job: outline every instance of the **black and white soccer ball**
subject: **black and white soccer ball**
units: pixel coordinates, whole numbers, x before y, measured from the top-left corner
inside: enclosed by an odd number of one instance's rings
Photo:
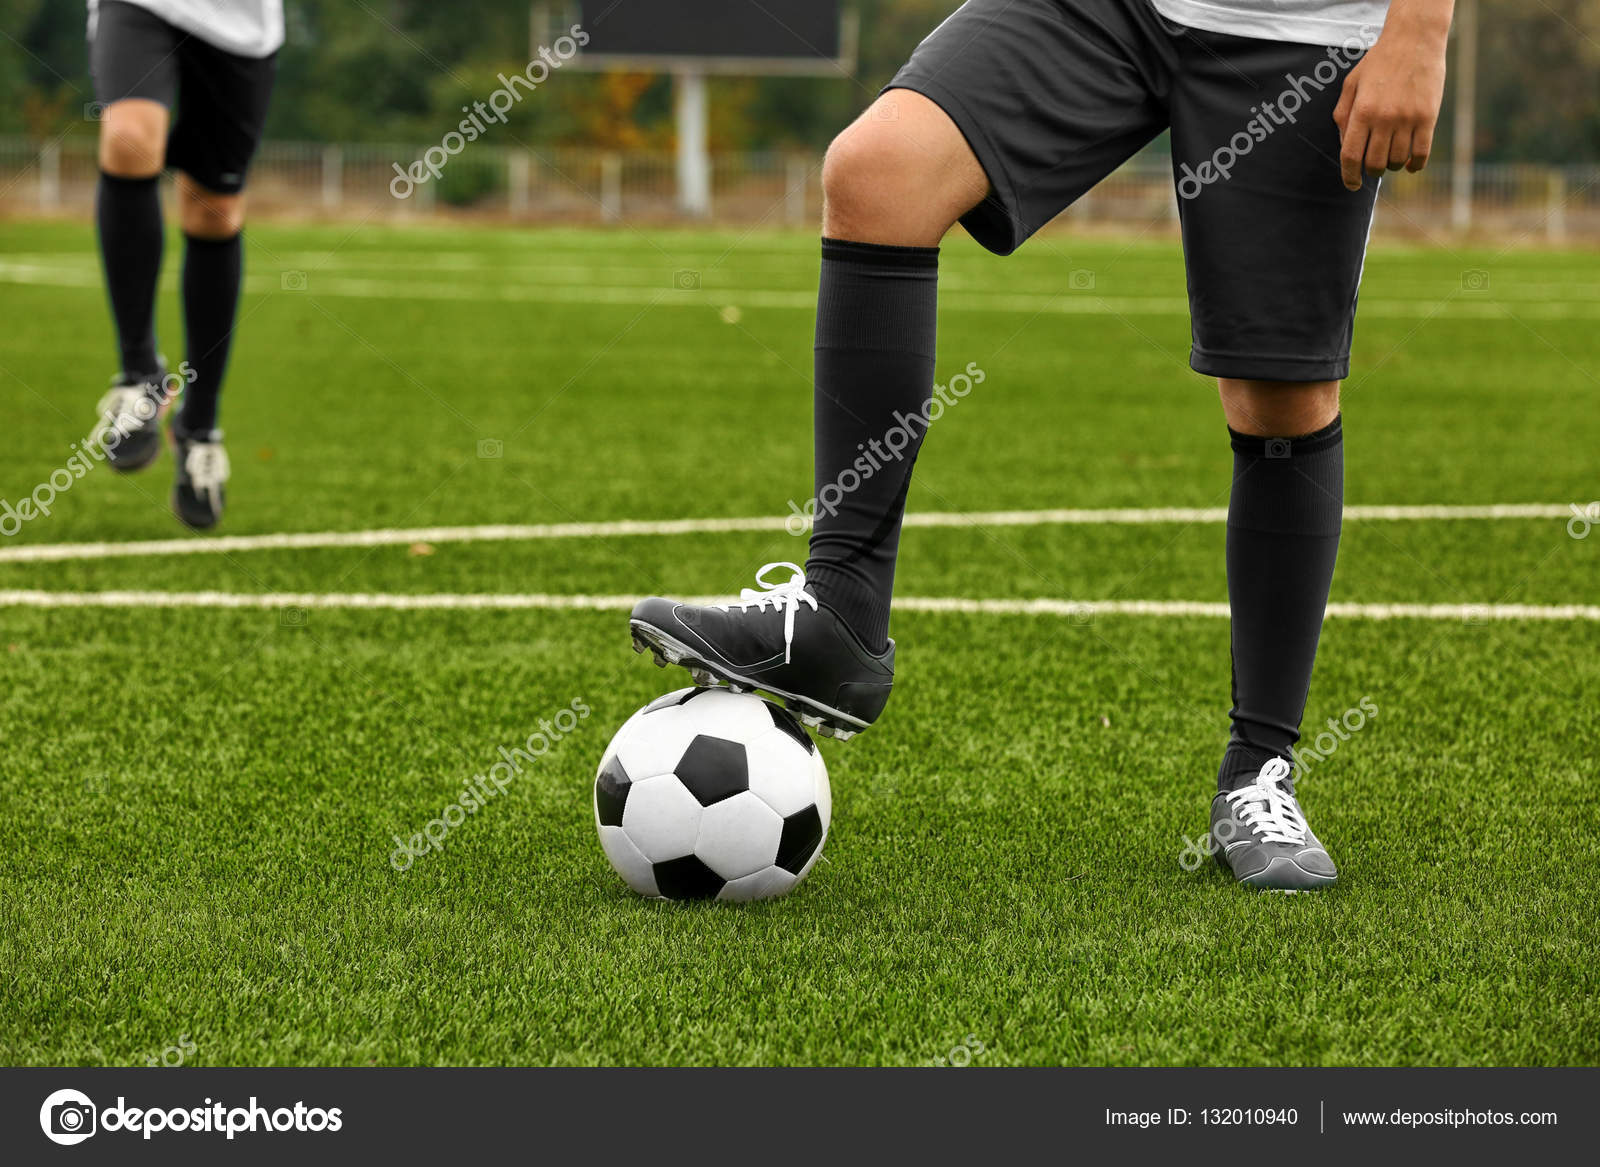
[[[673,900],[715,899],[742,901],[784,896],[805,878],[821,853],[831,818],[831,793],[824,760],[806,731],[791,713],[754,695],[722,689],[686,688],[660,697],[634,714],[615,735],[601,760],[594,787],[594,810],[600,841],[611,864],[633,890],[645,896]]]

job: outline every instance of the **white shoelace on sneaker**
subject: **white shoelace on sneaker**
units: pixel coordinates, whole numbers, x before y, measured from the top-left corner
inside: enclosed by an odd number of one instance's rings
[[[1290,776],[1291,768],[1286,760],[1274,757],[1264,765],[1253,782],[1224,796],[1243,822],[1265,842],[1299,845],[1306,842],[1307,826],[1293,795],[1285,791],[1277,784]]]
[[[220,443],[214,442],[192,443],[185,459],[185,470],[195,491],[208,497],[213,509],[221,509],[221,489],[228,480],[231,470],[226,451]]]
[[[137,385],[125,385],[112,388],[102,398],[97,407],[102,419],[103,429],[114,430],[123,437],[149,422],[159,411],[159,404],[149,394],[145,386]]]
[[[789,663],[796,613],[802,605],[809,606],[813,611],[817,611],[817,599],[803,588],[806,582],[803,570],[796,564],[785,561],[767,563],[756,574],[756,582],[762,586],[758,589],[742,588],[739,600],[716,605],[721,610],[727,612],[736,607],[741,610],[755,609],[762,612],[770,602],[776,610],[784,613],[784,631],[785,663]],[[787,569],[791,574],[787,581],[773,583],[766,578],[768,573],[779,568]]]

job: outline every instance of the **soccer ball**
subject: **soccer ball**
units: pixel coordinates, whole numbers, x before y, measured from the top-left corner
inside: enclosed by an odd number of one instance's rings
[[[789,712],[754,695],[709,688],[686,688],[660,697],[634,714],[615,735],[601,760],[594,785],[594,812],[601,843],[611,864],[633,890],[645,896],[673,900],[713,899],[744,901],[782,896],[803,880],[820,855],[831,819],[831,793],[824,760],[804,728]]]

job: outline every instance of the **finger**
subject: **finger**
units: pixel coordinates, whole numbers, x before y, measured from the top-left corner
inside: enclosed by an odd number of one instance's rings
[[[1355,98],[1357,88],[1356,75],[1353,71],[1346,79],[1341,89],[1341,94],[1332,115],[1342,134],[1345,132]]]
[[[1417,173],[1424,169],[1431,155],[1434,127],[1431,123],[1417,129],[1413,136],[1410,159],[1406,168],[1412,173]]]
[[[1392,171],[1397,171],[1406,167],[1411,156],[1413,136],[1411,131],[1403,129],[1396,132],[1391,140],[1387,161],[1387,170]]]
[[[1362,166],[1367,149],[1369,129],[1364,119],[1358,114],[1352,114],[1348,127],[1344,130],[1340,158],[1340,166],[1343,183],[1348,190],[1357,191],[1361,189],[1363,178]]]
[[[1366,172],[1374,176],[1380,176],[1387,169],[1393,135],[1392,129],[1386,125],[1376,127],[1371,131],[1364,159]]]

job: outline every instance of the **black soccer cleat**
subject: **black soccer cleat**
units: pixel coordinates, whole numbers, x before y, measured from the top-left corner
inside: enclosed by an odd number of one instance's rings
[[[1231,791],[1219,792],[1212,801],[1210,838],[1218,861],[1241,883],[1263,890],[1298,891],[1320,889],[1337,881],[1337,869],[1317,837],[1312,833],[1294,796],[1292,772],[1288,761],[1274,756],[1263,765],[1254,780]]]
[[[164,363],[151,378],[135,378],[120,372],[97,406],[101,418],[93,440],[105,450],[107,463],[115,470],[129,472],[145,468],[159,455],[161,445],[160,418],[168,403],[166,389],[167,373]]]
[[[739,600],[702,606],[652,596],[633,607],[630,622],[635,652],[652,651],[658,665],[679,664],[687,668],[696,684],[762,692],[781,701],[807,725],[826,735],[845,740],[869,726],[881,713],[892,689],[895,646],[892,640],[881,655],[869,652],[840,618],[806,589],[803,570],[790,562],[765,565],[756,576],[761,589],[743,589]],[[772,584],[764,577],[778,567],[792,573],[786,582]]]
[[[230,475],[230,467],[220,430],[191,433],[185,432],[175,423],[171,430],[176,470],[170,505],[177,518],[191,528],[204,530],[215,526],[222,516],[225,502],[225,487]]]

